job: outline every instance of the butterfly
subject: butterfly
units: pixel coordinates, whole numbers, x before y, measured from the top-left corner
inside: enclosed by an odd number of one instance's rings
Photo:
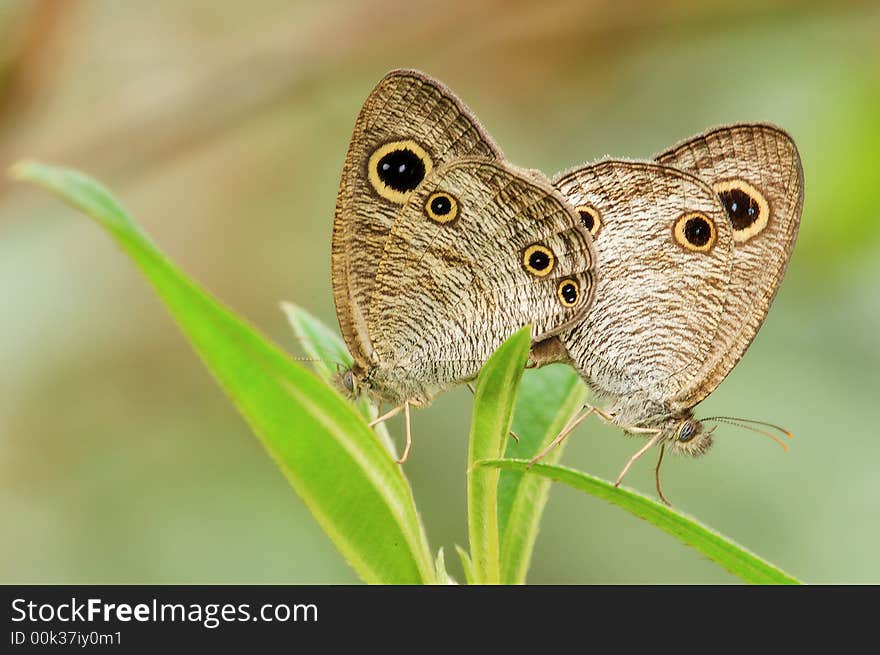
[[[533,362],[567,361],[573,364],[596,395],[609,401],[607,410],[589,406],[576,415],[539,458],[556,445],[580,422],[594,412],[630,433],[647,436],[648,441],[626,464],[617,479],[618,485],[633,463],[653,446],[661,445],[656,478],[660,497],[659,467],[666,446],[677,453],[699,456],[711,446],[713,429],[694,417],[693,409],[719,385],[742,357],[763,322],[783,278],[796,239],[803,203],[803,170],[794,140],[780,128],[765,124],[741,124],[717,128],[671,147],[648,162],[608,160],[562,172],[553,182],[579,214],[595,240],[599,270],[595,302],[580,322],[534,349]],[[736,418],[737,423],[760,424],[788,432],[772,424]],[[734,422],[725,416],[712,420]]]
[[[444,389],[475,378],[484,362],[511,333],[531,323],[533,343],[549,337],[581,320],[593,300],[596,257],[591,236],[575,210],[541,172],[513,167],[465,105],[440,82],[413,70],[394,70],[378,83],[361,108],[347,153],[338,194],[332,236],[332,286],[340,329],[354,363],[340,375],[340,385],[350,395],[364,394],[379,403],[392,403],[393,409],[375,420],[374,424],[404,410],[408,440],[401,461],[407,457],[411,442],[409,406],[425,406]]]

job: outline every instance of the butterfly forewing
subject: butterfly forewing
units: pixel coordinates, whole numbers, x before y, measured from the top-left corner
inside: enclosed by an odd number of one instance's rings
[[[658,162],[677,167],[701,178],[717,193],[726,209],[734,238],[732,280],[725,298],[721,324],[715,348],[691,385],[682,389],[678,402],[685,406],[693,406],[714,390],[740,359],[760,328],[783,277],[798,231],[803,201],[803,173],[797,148],[789,135],[777,127],[763,124],[744,124],[714,129],[675,146],[655,157]]]
[[[466,107],[442,84],[416,71],[397,70],[390,73],[376,86],[364,104],[356,123],[344,167],[337,200],[332,239],[332,275],[334,298],[341,330],[355,361],[363,368],[373,351],[367,333],[369,301],[375,282],[376,273],[390,229],[398,212],[409,196],[432,170],[451,160],[465,156],[500,157],[500,151]]]

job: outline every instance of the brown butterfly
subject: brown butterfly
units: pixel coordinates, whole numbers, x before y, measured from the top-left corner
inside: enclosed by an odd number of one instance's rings
[[[570,360],[596,394],[610,401],[607,411],[588,406],[574,418],[539,458],[593,412],[631,433],[648,436],[648,441],[627,463],[616,480],[619,485],[632,463],[653,446],[660,444],[657,485],[660,496],[659,467],[665,447],[697,457],[712,445],[712,432],[693,416],[693,409],[718,386],[744,354],[766,316],[783,277],[797,234],[803,202],[803,172],[795,143],[787,133],[769,124],[744,124],[714,129],[677,145],[656,156],[653,162],[605,161],[563,172],[553,182],[577,210],[596,241],[599,271],[595,301],[581,322],[534,349],[535,364]],[[736,419],[741,423],[757,424],[761,422]],[[713,419],[731,422],[726,416]]]
[[[407,418],[407,445],[401,460],[405,459],[410,447],[409,407],[427,405],[434,396],[451,386],[475,378],[482,365],[507,336],[530,323],[535,343],[581,320],[592,301],[595,256],[590,235],[571,206],[540,172],[519,169],[508,163],[472,113],[444,85],[419,72],[400,70],[389,73],[369,95],[358,117],[345,162],[337,201],[332,240],[332,283],[339,325],[355,364],[341,375],[340,383],[350,395],[364,393],[377,402],[391,403],[395,408],[373,422],[379,422],[403,410]]]

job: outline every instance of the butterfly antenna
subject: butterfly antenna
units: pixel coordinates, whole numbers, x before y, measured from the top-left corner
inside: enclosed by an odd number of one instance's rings
[[[321,362],[335,365],[337,369],[337,373],[341,369],[345,367],[345,365],[337,360],[329,359],[318,358],[308,357],[295,357],[291,356],[290,359],[294,361],[303,362]]]
[[[728,424],[748,430],[768,437],[780,445],[787,452],[789,449],[788,445],[776,435],[766,430],[759,429],[756,425],[761,425],[779,430],[788,438],[793,438],[793,434],[789,431],[777,425],[761,421],[728,417],[713,417],[702,420],[719,422]]]
[[[793,439],[794,435],[791,431],[779,425],[763,421],[736,417],[713,417],[713,419],[709,419],[707,420],[721,419],[743,423],[765,426],[777,430],[789,439]]]

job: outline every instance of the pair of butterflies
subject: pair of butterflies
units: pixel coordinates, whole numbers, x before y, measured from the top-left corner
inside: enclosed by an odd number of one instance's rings
[[[332,237],[332,280],[339,325],[354,362],[340,380],[347,391],[394,405],[395,411],[425,404],[443,390],[474,378],[497,347],[521,326],[532,324],[532,364],[565,361],[575,366],[594,393],[610,401],[606,412],[589,407],[572,420],[556,442],[593,411],[631,432],[651,437],[628,465],[654,444],[697,456],[711,445],[711,432],[692,416],[692,408],[712,392],[740,359],[763,321],[782,278],[796,238],[803,199],[803,176],[797,149],[788,134],[770,125],[748,124],[715,129],[673,147],[649,161],[605,160],[566,171],[553,178],[512,165],[464,104],[441,83],[417,71],[399,70],[389,73],[369,95],[357,119],[339,187]]]

